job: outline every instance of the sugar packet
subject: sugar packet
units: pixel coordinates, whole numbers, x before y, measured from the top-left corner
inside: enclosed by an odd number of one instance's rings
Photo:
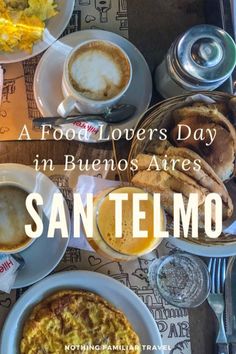
[[[107,123],[103,123],[102,126],[100,121],[86,121],[88,122],[81,121],[80,121],[68,124],[64,124],[60,126],[61,131],[63,132],[67,140],[78,140],[83,142],[87,142],[94,143],[101,141],[105,138],[106,140],[109,133],[109,127]]]
[[[11,255],[1,254],[0,255],[0,291],[7,292],[5,293],[10,293],[11,290],[15,282],[16,276],[17,276],[17,272],[21,266],[21,262],[17,259]]]

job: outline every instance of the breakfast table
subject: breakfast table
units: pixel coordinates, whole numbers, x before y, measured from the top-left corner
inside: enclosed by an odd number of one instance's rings
[[[163,57],[177,35],[194,25],[204,23],[212,16],[213,8],[210,3],[203,0],[147,0],[143,1],[137,0],[128,0],[126,9],[126,1],[119,0],[119,11],[120,25],[114,30],[127,38],[139,49],[146,59],[152,73]],[[69,154],[83,160],[88,159],[90,163],[95,159],[111,158],[115,154],[111,142],[88,144],[75,141],[34,140],[28,141],[8,140],[4,138],[4,134],[0,132],[0,163],[18,163],[32,166],[36,155],[41,159],[52,159],[56,167],[54,172],[46,172],[55,181],[61,189],[66,190],[64,184],[69,181],[60,179],[61,174],[61,167],[64,163],[64,155]],[[155,315],[159,329],[164,338],[169,338],[169,344],[174,337],[175,345],[166,353],[179,354],[183,353],[202,354],[210,354],[214,352],[215,339],[217,328],[215,317],[207,302],[197,308],[180,314],[173,312],[171,321],[167,326],[161,311]],[[126,265],[117,264],[110,267],[94,254],[81,250],[69,248],[57,270],[87,269],[99,271],[99,263],[104,268],[100,271],[109,274],[118,274],[116,278],[130,287],[130,282],[142,284],[144,274],[145,264],[136,263],[130,271]],[[35,69],[35,63],[31,58],[23,63],[25,83],[25,87],[18,89],[19,100],[28,100],[28,119],[34,118],[36,109],[32,96],[32,77],[30,83],[30,77]],[[72,31],[89,28],[101,28],[102,24],[93,24],[92,12],[85,14],[86,6],[90,6],[91,2],[77,0],[74,17],[69,26]],[[115,143],[117,158],[127,158],[130,146],[130,142],[123,140]],[[11,102],[11,91],[18,87],[9,81],[8,86],[4,86],[3,97]],[[175,344],[184,341],[191,343],[191,350],[183,351]],[[151,104],[158,102],[162,98],[154,91]],[[118,179],[116,174],[110,175],[106,178]],[[112,30],[112,24],[108,23],[105,29]],[[143,289],[143,298],[150,296]],[[167,250],[172,248],[171,244],[167,244]],[[15,117],[17,121],[17,111],[15,111]],[[162,254],[162,250],[158,250],[159,254]],[[17,296],[23,291],[19,290]],[[21,105],[26,103],[20,101]]]

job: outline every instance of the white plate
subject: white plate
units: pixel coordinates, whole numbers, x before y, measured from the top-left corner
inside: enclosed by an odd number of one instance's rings
[[[28,286],[40,280],[49,274],[57,265],[59,263],[65,252],[70,238],[62,238],[60,232],[56,231],[54,238],[48,238],[47,233],[48,219],[50,216],[52,200],[54,193],[59,193],[59,191],[55,184],[45,175],[27,166],[16,164],[2,164],[0,167],[0,182],[9,182],[16,183],[21,186],[23,189],[38,193],[42,196],[44,203],[43,207],[42,207],[44,215],[44,230],[43,235],[33,242],[26,250],[19,253],[25,259],[25,266],[19,271],[13,288],[20,288]],[[66,217],[68,230],[70,230],[70,218],[68,209],[66,203],[65,204]]]
[[[193,254],[205,257],[226,257],[235,256],[236,254],[236,243],[234,244],[215,245],[207,246],[196,244],[183,240],[172,237],[171,236],[170,241],[170,242],[178,248],[190,253]]]
[[[141,344],[161,346],[161,338],[155,321],[147,307],[136,294],[116,280],[107,276],[98,273],[85,271],[70,271],[56,274],[48,277],[39,283],[35,285],[23,294],[14,306],[9,315],[5,323],[2,333],[0,348],[0,353],[18,354],[18,347],[23,323],[29,314],[33,306],[39,302],[45,297],[54,292],[60,289],[85,289],[98,294],[110,302],[116,307],[124,312],[139,336]],[[154,351],[153,354],[163,354],[161,350]],[[145,350],[141,353],[145,354],[150,352]]]
[[[43,35],[43,39],[34,45],[32,53],[29,53],[21,51],[16,51],[12,53],[8,53],[0,52],[0,64],[19,62],[28,59],[37,55],[47,49],[51,44],[57,40],[66,28],[69,22],[73,12],[75,0],[57,0],[59,13],[55,16],[50,19],[46,22],[46,27]]]
[[[205,245],[195,244],[188,241],[179,239],[171,238],[171,243],[180,248],[190,253],[206,257],[228,257],[236,255],[236,243],[227,243],[220,245]],[[236,193],[236,184],[232,178],[226,184],[227,189],[232,200],[234,208],[233,214],[230,219],[224,222],[224,228],[225,234],[231,234],[235,235],[236,231],[236,197],[235,199]]]
[[[101,30],[85,30],[73,33],[64,37],[53,44],[42,57],[37,67],[34,79],[34,94],[38,109],[44,117],[48,117],[57,116],[57,108],[59,104],[63,99],[61,87],[63,66],[65,60],[70,51],[79,44],[87,40],[96,39],[108,40],[120,46],[127,54],[131,60],[133,71],[133,78],[129,88],[121,100],[120,103],[128,103],[138,107],[135,115],[125,122],[114,126],[122,130],[133,128],[137,123],[139,118],[148,107],[150,103],[152,94],[152,77],[148,66],[143,56],[134,45],[124,38],[114,33]],[[98,142],[92,139],[88,142]],[[73,127],[73,125],[67,125],[67,127]]]

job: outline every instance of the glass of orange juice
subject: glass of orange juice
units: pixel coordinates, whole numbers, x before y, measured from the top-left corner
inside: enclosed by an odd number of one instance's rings
[[[160,237],[154,237],[154,226],[153,226],[155,215],[154,211],[153,198],[152,194],[148,193],[148,199],[140,201],[140,211],[145,212],[145,218],[140,220],[140,230],[147,231],[147,237],[134,237],[133,232],[133,193],[146,193],[145,191],[139,188],[127,186],[128,187],[120,187],[113,189],[106,189],[94,197],[94,213],[93,217],[94,227],[94,231],[93,238],[88,238],[89,243],[95,251],[113,260],[122,261],[128,261],[149,253],[159,245],[162,240]],[[115,237],[115,202],[109,199],[109,195],[113,193],[126,193],[129,199],[122,202],[122,237],[120,238]],[[160,222],[160,230],[165,231],[165,215],[162,208],[159,217],[160,220],[154,222]]]

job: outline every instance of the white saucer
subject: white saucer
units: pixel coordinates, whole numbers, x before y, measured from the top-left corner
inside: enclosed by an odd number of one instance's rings
[[[59,104],[63,99],[61,87],[63,66],[65,59],[69,53],[74,47],[83,42],[92,39],[99,39],[108,40],[120,46],[128,55],[131,61],[133,70],[133,78],[130,87],[119,103],[128,103],[138,107],[135,115],[125,122],[114,126],[122,130],[135,127],[139,119],[143,113],[148,107],[150,103],[152,94],[152,77],[148,66],[143,56],[134,45],[122,37],[114,33],[101,30],[84,30],[67,35],[53,44],[42,57],[36,70],[34,81],[34,95],[39,110],[44,117],[48,117],[57,116],[57,108]],[[85,142],[98,142],[94,138]],[[66,125],[67,128],[74,125]]]
[[[46,22],[46,26],[45,30],[43,34],[43,39],[34,45],[32,53],[21,51],[16,51],[9,53],[0,52],[0,64],[19,62],[28,59],[37,55],[47,49],[51,44],[57,40],[66,28],[69,22],[73,12],[75,0],[55,0],[58,4],[58,14],[53,17]]]
[[[26,291],[19,299],[14,306],[5,322],[0,343],[0,352],[5,354],[15,354],[19,353],[19,343],[22,331],[22,326],[32,308],[45,297],[54,292],[60,289],[83,289],[94,292],[103,297],[119,309],[124,312],[140,339],[141,345],[148,345],[161,348],[162,342],[160,334],[156,323],[151,313],[146,306],[136,294],[128,288],[116,280],[112,278],[98,273],[86,271],[69,271],[52,275],[43,280]],[[142,354],[146,354],[150,353],[157,354],[164,354],[161,349],[154,349],[151,351],[143,348]]]
[[[44,234],[36,240],[25,250],[19,253],[23,258],[26,264],[18,273],[14,287],[15,288],[20,288],[28,286],[40,280],[50,273],[58,264],[65,253],[69,240],[69,238],[62,238],[60,232],[56,231],[54,238],[47,238],[48,220],[50,216],[52,200],[54,193],[59,193],[59,191],[55,184],[45,175],[41,172],[37,172],[33,169],[27,166],[16,164],[0,164],[0,183],[12,183],[17,184],[26,190],[38,193],[42,196],[44,203],[43,207],[42,207],[44,215]],[[68,209],[66,203],[65,204],[66,217],[68,230],[70,231],[70,218]]]

